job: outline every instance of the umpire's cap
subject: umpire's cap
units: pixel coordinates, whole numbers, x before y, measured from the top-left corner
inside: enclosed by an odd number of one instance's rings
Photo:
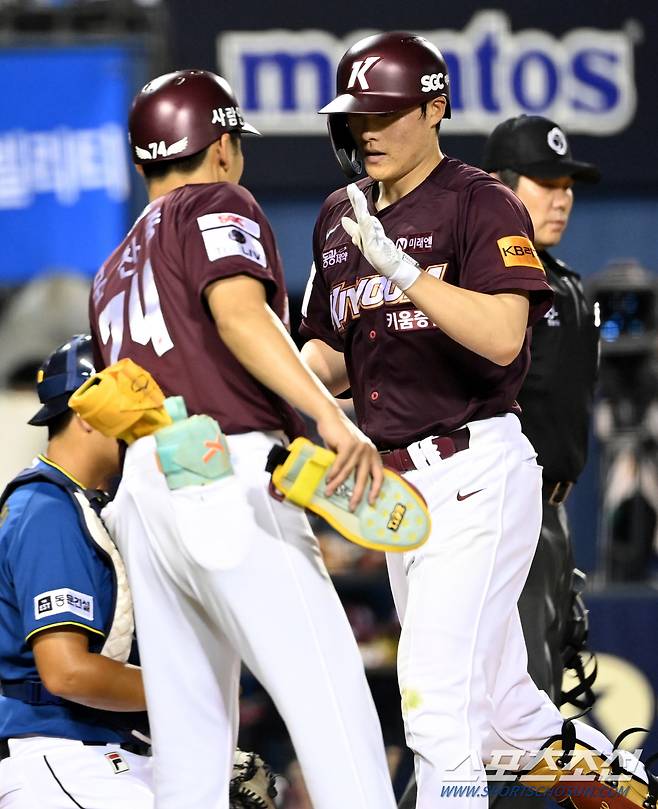
[[[92,350],[91,336],[87,334],[78,334],[56,349],[42,364],[37,374],[37,393],[42,406],[38,412],[29,420],[29,424],[39,426],[46,425],[54,418],[67,411],[69,398],[85,381],[95,373]]]
[[[544,179],[552,179],[569,176],[574,180],[592,183],[598,182],[601,176],[598,167],[593,164],[574,160],[566,134],[555,122],[542,116],[521,115],[504,121],[493,130],[485,145],[483,161],[484,170],[489,172],[507,169],[515,171],[522,175]]]

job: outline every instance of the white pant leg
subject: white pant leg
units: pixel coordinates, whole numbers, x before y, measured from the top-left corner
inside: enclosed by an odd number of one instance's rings
[[[0,763],[0,809],[72,809],[76,804],[91,809],[153,809],[153,800],[151,758],[128,753],[116,745],[98,746],[85,746],[73,740],[42,737],[32,737],[23,739],[10,740],[11,756]],[[119,773],[105,757],[108,752],[118,753],[128,769]]]
[[[153,748],[156,809],[229,809],[228,790],[237,735],[240,662],[238,654],[195,596],[193,577],[195,571],[181,549],[171,508],[170,494],[166,487],[159,488],[149,477],[153,471],[144,461],[153,457],[147,444],[142,459],[135,453],[112,506],[102,513],[115,537],[125,563],[134,603],[136,626],[146,693]],[[135,485],[134,474],[145,476],[143,489]]]
[[[190,597],[220,637],[224,637],[268,688],[290,730],[316,809],[393,809],[395,803],[387,768],[381,732],[354,637],[320,557],[319,549],[301,509],[273,501],[267,493],[266,456],[274,441],[261,433],[229,437],[232,458],[242,489],[246,490],[254,515],[238,526],[230,504],[218,488],[215,503],[211,487],[199,495],[199,508],[209,509],[206,528],[197,520],[197,536],[190,536],[177,522],[172,510],[180,498],[166,490],[154,471],[153,448],[145,438],[131,447],[119,495],[129,493],[131,503],[139,505],[141,526],[161,570],[178,583],[167,609],[173,616],[177,599]],[[219,566],[196,564],[193,553],[206,543],[243,543],[240,555],[218,553]],[[116,516],[128,512],[126,497],[117,496],[113,509]],[[156,760],[158,807],[161,793],[160,766]],[[186,634],[183,621],[176,621],[177,635]],[[190,712],[190,732],[198,732]],[[154,675],[160,679],[168,675],[167,669]],[[162,774],[176,784],[176,774]],[[140,607],[136,596],[138,633]],[[143,590],[149,592],[148,572]],[[119,531],[129,535],[130,524]]]
[[[416,752],[417,809],[436,809],[446,802],[455,807],[455,796],[442,796],[442,784],[463,781],[484,785],[480,752],[494,715],[490,693],[495,681],[495,659],[505,642],[508,627],[532,559],[541,524],[541,472],[534,460],[534,453],[513,416],[471,424],[471,448],[427,468],[408,473],[407,477],[424,494],[432,513],[433,531],[426,545],[404,555],[408,592],[398,656],[398,667],[408,745]],[[459,806],[486,807],[487,799],[482,794],[459,797]],[[395,580],[396,602],[404,600],[404,589]],[[477,492],[459,501],[456,496]]]
[[[510,620],[507,637],[499,663],[498,672],[492,696],[494,711],[490,731],[483,741],[482,755],[487,764],[491,759],[492,751],[501,750],[523,751],[523,755],[517,759],[521,768],[526,766],[549,738],[560,733],[563,719],[558,709],[543,690],[539,690],[527,671],[527,655],[520,617],[516,609]],[[612,752],[612,745],[609,739],[598,730],[575,719],[577,739],[607,755]]]
[[[205,603],[214,600],[223,623],[244,660],[270,694],[286,724],[297,753],[315,809],[393,809],[395,805],[379,723],[355,639],[325,567],[304,512],[297,507],[274,500],[267,491],[269,476],[264,472],[265,458],[274,441],[259,434],[228,437],[237,476],[243,481],[262,533],[255,536],[245,561],[240,566],[211,575]]]
[[[502,655],[494,655],[497,666],[497,674],[491,696],[494,708],[489,732],[483,740],[482,756],[485,762],[491,761],[493,751],[522,751],[523,755],[518,760],[521,767],[525,766],[548,738],[559,733],[562,725],[561,713],[543,690],[539,690],[527,671],[527,654],[518,609],[510,617],[506,639],[501,648]]]

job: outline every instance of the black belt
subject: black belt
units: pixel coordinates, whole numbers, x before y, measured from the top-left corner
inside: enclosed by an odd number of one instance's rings
[[[562,504],[566,501],[573,487],[573,482],[569,481],[548,481],[544,480],[542,490],[543,500],[554,506]]]
[[[437,461],[449,458],[458,452],[469,448],[470,438],[470,432],[468,427],[463,427],[448,434],[430,437],[432,443],[436,449]],[[380,452],[384,465],[396,472],[402,473],[414,470],[418,468],[412,459],[407,448],[399,448]]]

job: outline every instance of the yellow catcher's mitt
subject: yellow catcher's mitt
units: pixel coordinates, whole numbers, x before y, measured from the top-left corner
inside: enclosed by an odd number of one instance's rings
[[[164,406],[165,396],[151,375],[127,357],[89,378],[69,399],[69,406],[94,428],[105,435],[121,439],[130,444],[137,439],[172,424],[172,419]]]

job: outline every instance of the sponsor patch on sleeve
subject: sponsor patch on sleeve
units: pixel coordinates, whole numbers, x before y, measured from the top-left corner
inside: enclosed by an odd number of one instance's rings
[[[544,268],[532,243],[527,237],[517,236],[508,236],[497,240],[497,244],[506,267],[525,266],[534,268],[544,272]]]
[[[327,250],[322,253],[322,266],[325,270],[337,265],[347,262],[349,254],[348,253],[348,244],[341,244],[334,248]]]
[[[70,613],[93,622],[94,614],[94,600],[92,596],[67,588],[61,588],[53,591],[48,591],[38,595],[34,599],[34,613],[35,621],[61,613]]]
[[[254,262],[264,268],[268,266],[264,249],[260,240],[260,224],[246,217],[231,213],[214,213],[198,217],[197,221],[199,226],[209,260],[213,261],[230,256],[240,256]]]
[[[227,212],[212,213],[201,216],[197,218],[200,230],[203,231],[216,228],[234,226],[248,233],[256,238],[260,238],[261,229],[259,224],[250,218],[235,213]]]

